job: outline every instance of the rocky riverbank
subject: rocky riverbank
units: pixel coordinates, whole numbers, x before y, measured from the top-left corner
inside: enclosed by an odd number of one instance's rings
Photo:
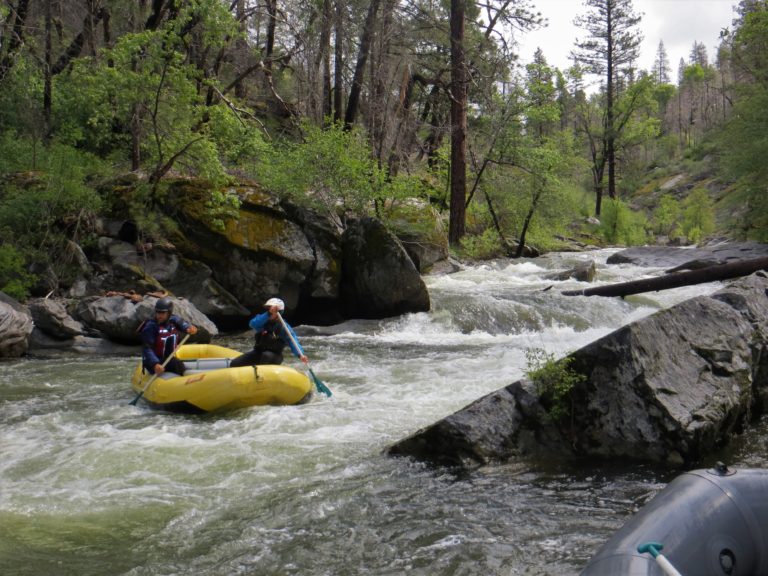
[[[230,192],[241,199],[238,216],[215,224],[200,205],[205,197],[196,181],[180,180],[170,185],[168,207],[179,230],[170,230],[162,243],[140,236],[133,222],[122,220],[100,220],[94,223],[90,241],[82,245],[70,243],[67,259],[71,262],[66,275],[56,274],[53,266],[35,271],[41,280],[34,290],[36,297],[22,304],[4,295],[0,300],[0,358],[62,351],[106,353],[135,352],[137,326],[150,315],[156,297],[171,294],[181,315],[201,328],[196,340],[204,343],[220,331],[241,330],[269,297],[279,296],[287,303],[286,318],[295,323],[332,324],[348,318],[379,318],[429,310],[431,301],[420,273],[448,257],[447,244],[433,238],[409,237],[404,243],[378,219],[368,218],[347,222],[343,230],[323,216],[270,196],[257,188],[243,185]]]

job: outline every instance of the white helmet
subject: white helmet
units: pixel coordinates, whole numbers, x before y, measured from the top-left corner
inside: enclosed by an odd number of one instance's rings
[[[265,302],[264,307],[268,308],[276,306],[280,312],[284,311],[285,307],[283,300],[276,298],[271,298]]]

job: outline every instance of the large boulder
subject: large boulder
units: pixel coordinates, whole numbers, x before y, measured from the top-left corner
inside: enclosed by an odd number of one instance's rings
[[[430,305],[429,294],[419,273],[400,242],[378,219],[364,218],[349,225],[342,237],[342,272],[340,288],[340,300],[342,312],[347,318],[382,318],[409,312],[429,311]]]
[[[290,310],[295,309],[305,287],[317,264],[315,250],[309,239],[301,222],[296,222],[276,199],[255,187],[241,186],[228,192],[238,196],[242,201],[237,218],[227,218],[222,221],[213,221],[203,208],[209,191],[196,188],[193,183],[178,182],[173,188],[172,194],[185,200],[179,202],[183,216],[183,235],[174,240],[177,245],[188,257],[200,260],[212,269],[216,280],[234,296],[248,310],[260,310],[266,300],[273,296],[280,296]]]
[[[29,302],[29,307],[36,329],[41,330],[49,336],[55,339],[62,340],[85,334],[86,330],[84,326],[69,314],[66,301],[51,299],[36,299]]]
[[[153,317],[156,297],[147,297],[137,302],[121,296],[83,298],[78,304],[74,312],[77,320],[106,338],[115,342],[125,344],[140,344],[139,328],[144,321]],[[174,313],[198,328],[198,333],[191,338],[190,342],[207,343],[218,333],[217,327],[190,302],[184,299],[172,298],[174,305]]]
[[[23,306],[5,294],[0,292],[0,358],[16,358],[26,354],[28,347],[28,339],[33,330],[33,322],[31,316],[25,310]]]
[[[572,354],[572,368],[587,379],[573,391],[572,426],[572,445],[577,454],[678,463],[697,459],[721,446],[747,423],[752,408],[752,327],[748,319],[728,304],[711,297],[697,297],[628,325]]]
[[[533,387],[524,380],[492,393],[456,413],[396,444],[389,452],[468,468],[536,453],[536,442],[540,454],[569,452],[573,455],[678,464],[694,461],[719,448],[768,409],[768,276],[762,272],[735,281],[711,296],[694,298],[628,325],[569,355],[569,369],[584,378],[571,390],[569,415],[557,421],[543,414],[552,404],[545,398],[537,398]]]

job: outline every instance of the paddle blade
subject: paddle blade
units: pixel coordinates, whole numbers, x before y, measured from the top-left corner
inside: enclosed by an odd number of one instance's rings
[[[329,397],[333,394],[328,387],[316,376],[311,368],[308,368],[309,372],[314,383],[318,391],[319,392],[324,394]]]
[[[135,406],[140,398],[142,397],[144,392],[142,390],[129,404]]]

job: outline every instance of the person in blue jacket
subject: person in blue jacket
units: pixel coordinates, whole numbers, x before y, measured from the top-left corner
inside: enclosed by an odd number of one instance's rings
[[[273,364],[281,364],[283,360],[283,350],[285,346],[289,347],[296,357],[306,364],[308,359],[300,345],[293,329],[278,315],[285,310],[285,303],[279,298],[270,298],[265,304],[265,312],[256,315],[250,320],[249,325],[255,332],[255,344],[252,350],[232,360],[229,366],[234,367]]]
[[[180,333],[196,334],[197,328],[173,313],[173,302],[168,298],[161,298],[156,301],[154,318],[145,322],[141,328],[140,333],[143,349],[142,353],[144,369],[151,374],[161,374],[166,371],[173,372],[183,376],[185,369],[183,362],[174,357],[163,367],[162,363],[173,352],[180,342]]]

